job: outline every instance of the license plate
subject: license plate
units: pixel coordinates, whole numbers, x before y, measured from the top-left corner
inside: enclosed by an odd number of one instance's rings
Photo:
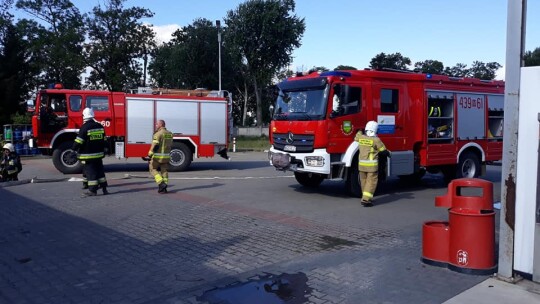
[[[284,151],[293,152],[297,151],[296,150],[296,146],[289,145],[285,145],[284,147]]]

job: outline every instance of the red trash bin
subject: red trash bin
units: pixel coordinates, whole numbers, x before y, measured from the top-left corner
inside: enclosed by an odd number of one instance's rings
[[[454,180],[449,190],[452,194],[452,206],[449,211],[449,224],[451,228],[449,250],[449,259],[448,268],[458,272],[471,274],[484,275],[495,273],[497,270],[497,265],[495,259],[495,213],[493,209],[493,183],[480,179],[465,178]],[[461,194],[463,188],[478,188],[482,190],[482,194],[478,196],[466,196]]]
[[[497,269],[497,265],[495,261],[495,237],[494,233],[495,227],[495,212],[484,210],[456,209],[450,209],[449,221],[452,228],[450,237],[449,260],[448,268],[457,272],[473,274],[484,275],[495,273]]]
[[[430,265],[442,267],[446,267],[449,260],[449,238],[450,236],[449,223],[445,221],[428,221],[423,224],[422,237],[422,262]]]
[[[495,273],[497,269],[495,253],[495,213],[493,209],[493,183],[481,179],[465,178],[452,181],[449,185],[447,195],[436,197],[435,206],[449,207],[449,222],[425,222],[423,229],[423,240],[422,261],[428,264],[439,266],[445,266],[454,271],[470,274],[485,275]],[[470,196],[461,194],[465,188],[477,188],[481,190],[482,195]]]

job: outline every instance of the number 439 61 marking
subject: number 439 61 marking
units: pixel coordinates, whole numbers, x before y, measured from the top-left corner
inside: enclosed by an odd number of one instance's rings
[[[484,103],[483,98],[480,97],[476,98],[472,97],[460,97],[459,101],[459,105],[461,108],[468,109],[483,109],[483,107]]]

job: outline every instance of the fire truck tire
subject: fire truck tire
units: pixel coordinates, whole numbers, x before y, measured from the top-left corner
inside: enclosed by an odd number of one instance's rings
[[[52,157],[53,164],[57,170],[65,174],[78,174],[82,172],[82,164],[80,161],[73,157],[72,142],[67,141],[60,144],[57,147],[53,152]]]
[[[349,195],[353,197],[361,197],[361,193],[362,193],[360,184],[359,179],[359,175],[358,166],[356,165],[352,165],[347,171],[347,178],[345,182],[346,190],[348,194]],[[352,164],[356,164],[357,162],[356,157]]]
[[[323,175],[313,173],[295,172],[294,173],[295,177],[298,182],[299,183],[303,186],[308,187],[312,187],[314,188],[319,186],[325,178]]]
[[[469,151],[462,154],[459,161],[457,168],[456,174],[456,178],[475,178],[479,176],[481,172],[481,167],[480,162],[478,156],[474,153]]]
[[[184,171],[190,165],[192,161],[193,155],[191,151],[188,146],[183,143],[178,142],[174,142],[170,154],[169,171],[173,172],[177,172]]]

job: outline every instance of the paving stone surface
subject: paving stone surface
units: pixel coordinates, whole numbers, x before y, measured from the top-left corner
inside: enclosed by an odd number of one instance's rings
[[[462,274],[420,263],[421,235],[407,224],[401,229],[387,229],[358,224],[354,225],[338,224],[259,208],[206,195],[204,188],[195,195],[172,189],[169,194],[160,196],[155,193],[156,187],[149,179],[111,179],[111,195],[80,199],[74,183],[64,181],[42,184],[29,183],[0,188],[0,303],[217,303],[221,291],[227,291],[229,296],[236,294],[241,300],[223,303],[256,303],[244,286],[258,286],[257,292],[271,297],[273,303],[441,303],[487,278]],[[242,181],[247,189],[262,180]]]

